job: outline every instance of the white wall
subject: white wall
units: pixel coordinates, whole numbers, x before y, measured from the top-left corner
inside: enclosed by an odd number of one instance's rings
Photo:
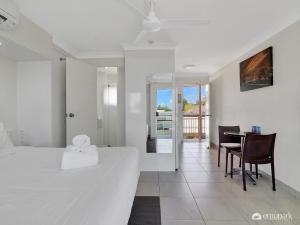
[[[16,63],[13,61],[6,58],[2,56],[0,56],[0,121],[3,122],[8,130],[12,130],[16,129],[17,125],[16,120],[17,94],[17,84],[16,67]]]
[[[52,137],[52,69],[52,65],[50,61],[40,61],[38,62],[19,62],[17,65],[17,103],[18,107],[17,112],[18,129],[24,132],[24,145],[41,146],[53,146]]]
[[[62,147],[65,146],[65,86],[65,67],[63,63],[59,62],[59,58],[64,56],[64,54],[59,52],[58,51],[53,44],[51,35],[32,22],[24,16],[20,14],[20,22],[18,26],[13,30],[8,32],[6,31],[0,31],[0,36],[7,40],[8,40],[33,52],[43,57],[48,60],[52,63],[50,82],[49,85],[53,85],[50,87],[51,91],[51,98],[46,98],[51,102],[43,103],[46,104],[53,105],[52,109],[50,110],[52,115],[50,122],[53,129],[49,131],[51,133],[52,139],[47,145],[48,146]],[[33,100],[37,102],[40,100],[40,96],[37,95]],[[47,73],[42,76],[48,76],[48,71]],[[44,137],[46,141],[49,137]],[[32,125],[37,127],[37,124]],[[3,82],[1,78],[0,83]],[[43,104],[40,106],[43,107]],[[40,110],[44,110],[43,108]]]
[[[127,50],[125,53],[125,76],[126,110],[126,145],[136,147],[140,150],[141,160],[141,169],[150,171],[169,170],[175,170],[175,154],[156,154],[146,153],[146,140],[147,132],[146,119],[147,115],[146,110],[147,110],[146,103],[146,77],[155,73],[174,73],[175,67],[175,61],[174,50],[150,50],[146,51],[138,50]]]
[[[213,75],[211,82],[211,112],[212,116],[211,125],[211,141],[218,144],[218,125],[240,125],[242,130],[250,130],[251,125],[258,125],[262,126],[263,133],[271,133],[275,132],[278,134],[276,142],[275,157],[275,161],[276,177],[283,182],[296,190],[300,191],[300,181],[299,176],[300,166],[299,162],[300,156],[299,146],[300,128],[300,41],[300,21],[299,21],[258,46],[252,50]],[[239,62],[268,47],[273,45],[274,63],[274,86],[240,93]],[[261,166],[260,168],[268,172],[270,166]]]

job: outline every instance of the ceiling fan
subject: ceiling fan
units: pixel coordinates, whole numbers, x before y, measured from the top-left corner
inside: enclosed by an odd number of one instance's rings
[[[145,2],[149,9],[149,11],[147,15],[131,3],[130,0],[124,0],[126,4],[143,16],[143,18],[144,18],[142,23],[143,29],[138,35],[136,38],[133,43],[135,44],[139,43],[141,39],[149,33],[153,33],[157,32],[161,30],[180,29],[195,29],[199,27],[208,25],[210,22],[210,20],[196,19],[166,19],[162,20],[157,17],[155,10],[156,0],[145,0]]]

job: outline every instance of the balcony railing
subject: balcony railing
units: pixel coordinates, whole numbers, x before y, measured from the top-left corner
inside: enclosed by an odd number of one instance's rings
[[[205,139],[208,137],[209,119],[208,117],[197,115],[184,115],[183,118],[183,133],[184,139]],[[172,115],[166,114],[162,114],[164,115],[159,115],[156,117],[157,123],[157,136],[160,137],[164,137],[168,138],[172,137]],[[201,119],[201,124],[200,122]]]
[[[156,117],[157,121],[157,136],[160,137],[164,137],[168,138],[172,137],[172,114],[165,113],[161,115],[159,115]]]
[[[195,139],[195,138],[199,139],[203,139],[207,138],[208,134],[208,130],[209,122],[207,117],[204,117],[200,115],[184,115],[183,120],[183,134],[185,139]]]

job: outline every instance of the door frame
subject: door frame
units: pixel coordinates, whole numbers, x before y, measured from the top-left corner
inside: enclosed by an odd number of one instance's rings
[[[72,139],[75,135],[83,134],[87,134],[91,139],[92,144],[97,144],[97,70],[96,66],[87,63],[83,61],[67,57],[66,60],[66,143],[71,145]],[[78,114],[83,118],[90,118],[82,122],[83,126],[78,126]],[[84,110],[86,108],[91,108],[95,108],[89,112]],[[87,91],[94,91],[93,96],[89,95]],[[91,113],[95,117],[93,122],[91,117]],[[71,125],[71,121],[76,121],[76,124]],[[81,79],[81,75],[83,75],[85,79]]]

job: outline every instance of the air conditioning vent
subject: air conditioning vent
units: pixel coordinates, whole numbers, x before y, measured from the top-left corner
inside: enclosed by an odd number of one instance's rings
[[[15,28],[18,24],[19,20],[19,15],[17,7],[12,1],[8,0],[0,0],[0,29],[3,30],[11,30]]]
[[[7,18],[1,15],[0,16],[0,24],[5,23],[3,22],[7,21]]]

